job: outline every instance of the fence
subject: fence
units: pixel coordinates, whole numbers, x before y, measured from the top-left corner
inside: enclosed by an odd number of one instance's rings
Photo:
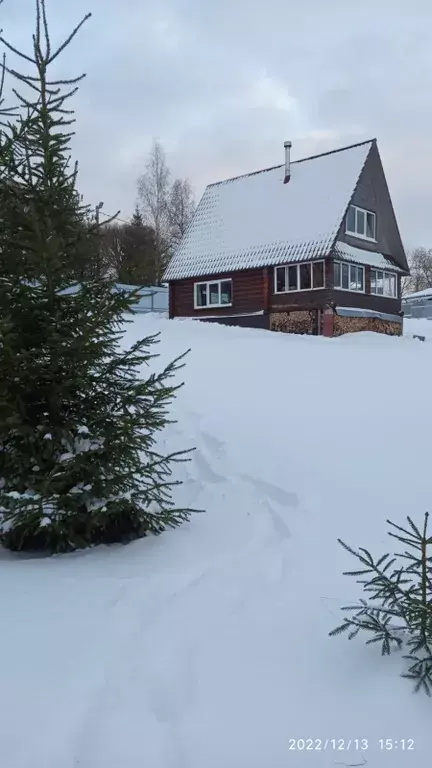
[[[169,303],[168,292],[168,287],[164,286],[150,286],[142,288],[138,291],[138,301],[134,306],[133,311],[137,313],[161,313],[168,312]],[[133,291],[137,289],[137,286],[134,286],[122,284],[116,284],[115,288],[120,291]]]
[[[137,289],[139,287],[127,284],[115,283],[114,290],[130,292],[138,291],[137,300],[133,307],[133,313],[168,313],[169,305],[169,290],[167,286],[148,286]],[[76,294],[80,289],[79,284],[75,284],[62,290],[61,294]]]
[[[405,317],[410,318],[421,318],[432,319],[432,302],[430,297],[422,300],[417,299],[412,301],[408,299],[402,302],[402,307]]]

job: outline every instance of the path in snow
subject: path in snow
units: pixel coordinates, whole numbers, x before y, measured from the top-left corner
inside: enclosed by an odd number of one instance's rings
[[[222,628],[237,622],[241,613],[256,597],[287,581],[290,573],[290,561],[287,543],[290,539],[289,520],[290,510],[299,511],[298,496],[259,478],[252,478],[236,470],[223,442],[205,430],[199,431],[199,415],[189,413],[189,425],[196,425],[195,442],[203,447],[194,455],[187,473],[190,478],[190,499],[198,500],[201,490],[213,484],[213,504],[223,506],[229,498],[231,510],[233,497],[244,507],[241,535],[242,546],[225,557],[224,551],[180,588],[176,582],[178,577],[174,572],[171,588],[156,597],[152,605],[142,594],[142,583],[134,583],[128,601],[132,610],[141,603],[140,615],[126,622],[132,629],[113,650],[113,658],[106,661],[103,679],[82,719],[76,734],[76,751],[81,768],[107,768],[118,765],[134,765],[144,748],[147,764],[168,768],[199,767],[201,758],[194,762],[194,743],[188,728],[199,709],[199,680],[203,678],[212,653],[217,653],[213,643]],[[249,540],[243,548],[244,518],[249,518]],[[183,428],[175,428],[181,440]],[[157,658],[153,660],[157,647]]]

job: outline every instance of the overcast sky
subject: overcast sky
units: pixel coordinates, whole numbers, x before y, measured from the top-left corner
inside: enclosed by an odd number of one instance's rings
[[[74,151],[80,163],[79,187],[88,203],[104,202],[104,210],[110,213],[120,208],[123,218],[130,216],[136,200],[136,182],[154,137],[163,143],[173,175],[189,177],[199,199],[207,183],[283,162],[283,143],[286,138],[293,141],[292,159],[373,137],[377,137],[404,244],[432,246],[432,43],[432,3],[428,0],[363,0],[354,3],[342,0],[156,0],[47,0],[53,44],[63,38],[86,11],[94,15],[58,63],[62,74],[75,76],[85,70],[87,77],[74,100],[77,121]],[[0,23],[7,38],[28,50],[34,22],[34,0],[5,0],[0,9]]]

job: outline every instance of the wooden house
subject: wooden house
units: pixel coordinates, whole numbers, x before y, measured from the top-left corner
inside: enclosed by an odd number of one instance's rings
[[[362,330],[372,330],[396,335],[402,332],[400,277],[408,273],[408,266],[376,141],[376,139],[293,162],[290,158],[291,142],[285,142],[285,162],[281,165],[209,185],[197,208],[192,222],[163,277],[169,284],[169,314],[171,318],[190,318],[295,333],[333,335]]]

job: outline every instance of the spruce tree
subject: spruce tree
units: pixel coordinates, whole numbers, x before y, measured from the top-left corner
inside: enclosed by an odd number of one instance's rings
[[[142,368],[152,360],[156,336],[145,337],[126,351],[121,344],[127,313],[136,297],[114,291],[112,281],[101,277],[73,285],[76,276],[100,246],[100,234],[76,190],[77,166],[71,166],[69,152],[73,116],[67,106],[81,78],[52,82],[47,75],[51,65],[72,41],[88,15],[55,51],[51,46],[44,0],[36,0],[37,20],[32,57],[18,51],[3,39],[4,45],[35,68],[31,77],[8,68],[7,72],[22,84],[16,92],[21,114],[4,127],[0,145],[0,527],[2,544],[12,549],[62,552],[103,542],[126,541],[150,532],[156,533],[187,520],[191,511],[172,507],[173,463],[187,458],[184,452],[164,456],[157,452],[157,434],[168,422],[168,411],[178,386],[173,381],[184,360],[180,357],[159,373],[142,378]]]
[[[347,632],[350,639],[356,637],[361,631],[370,634],[366,644],[381,643],[381,655],[389,655],[393,649],[407,648],[409,652],[404,657],[409,666],[403,676],[414,681],[415,691],[422,689],[430,696],[432,692],[432,557],[428,550],[432,544],[432,537],[428,532],[428,514],[426,512],[421,530],[408,516],[408,527],[404,528],[388,520],[391,530],[388,535],[405,546],[403,553],[387,553],[376,559],[364,548],[355,551],[341,540],[337,541],[362,564],[363,568],[344,574],[356,577],[367,597],[356,604],[342,607],[346,617],[343,623],[331,632],[331,637]]]
[[[155,274],[156,252],[155,239],[154,232],[151,227],[143,225],[124,224],[119,231],[119,236],[122,247],[122,251],[120,264],[118,272],[120,282],[138,286],[147,286],[155,284]]]
[[[139,209],[138,205],[136,205],[135,209],[130,221],[131,226],[138,227],[142,227],[144,226],[144,222],[143,217]]]

